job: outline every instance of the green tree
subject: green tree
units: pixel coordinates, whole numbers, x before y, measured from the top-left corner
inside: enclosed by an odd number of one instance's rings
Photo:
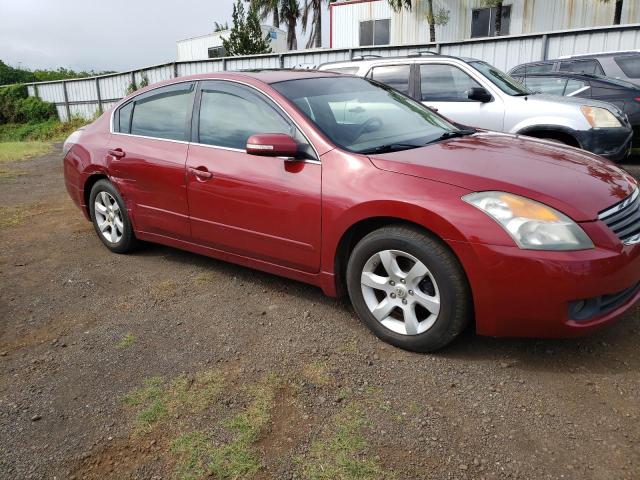
[[[280,6],[280,20],[287,25],[287,46],[288,50],[297,50],[297,36],[296,31],[297,23],[301,16],[301,9],[298,0],[282,0]]]
[[[426,17],[429,27],[429,36],[432,43],[436,41],[436,32],[435,27],[445,25],[449,22],[450,14],[449,9],[441,8],[436,12],[434,14],[434,9],[433,0],[425,0],[426,2],[427,12]],[[412,7],[412,0],[388,0],[391,7],[395,12],[398,12],[405,8],[411,11]]]
[[[270,53],[271,51],[267,38],[263,36],[258,16],[258,12],[255,4],[250,4],[248,15],[245,16],[245,9],[241,0],[237,0],[233,8],[233,24],[228,39],[223,38],[223,46],[228,55],[232,56]]]
[[[613,24],[618,25],[621,23],[622,10],[623,6],[623,0],[614,0],[615,2],[615,6]],[[605,3],[609,3],[612,1],[610,0],[599,0]]]
[[[280,4],[282,0],[251,0],[251,4],[255,5],[258,10],[261,20],[265,20],[271,16],[272,17],[273,25],[274,27],[279,28],[280,26]]]
[[[310,48],[314,47],[318,48],[322,48],[322,13],[325,3],[330,3],[331,0],[305,0],[302,16],[302,32],[306,33],[309,21],[311,20],[310,35],[305,48]]]
[[[224,24],[216,22],[214,22],[214,32],[227,31],[229,28],[228,22],[225,22]]]

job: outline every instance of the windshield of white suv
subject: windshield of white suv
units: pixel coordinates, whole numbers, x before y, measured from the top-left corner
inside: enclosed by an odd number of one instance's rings
[[[474,131],[461,130],[426,107],[391,88],[367,79],[348,77],[321,77],[279,82],[270,85],[290,101],[335,144],[352,152],[369,154],[417,148],[432,142],[466,134]]]
[[[534,92],[532,92],[519,82],[500,70],[483,61],[473,61],[468,63],[477,70],[504,92],[512,96],[517,96],[530,95]]]

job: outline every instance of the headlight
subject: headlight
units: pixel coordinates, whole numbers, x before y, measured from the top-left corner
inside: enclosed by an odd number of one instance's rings
[[[63,157],[66,157],[67,153],[68,153],[72,146],[78,142],[82,134],[82,129],[81,129],[74,131],[65,141],[63,145]]]
[[[474,193],[461,197],[464,201],[471,204],[483,211],[499,223],[522,249],[564,251],[589,249],[594,247],[593,243],[580,226],[563,214],[545,205],[527,198],[503,192],[490,191]]]
[[[593,128],[612,128],[621,127],[622,125],[618,119],[608,110],[604,108],[586,106],[582,106],[581,110],[586,119]]]

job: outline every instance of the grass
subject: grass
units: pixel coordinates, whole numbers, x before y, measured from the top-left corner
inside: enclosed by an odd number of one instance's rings
[[[124,349],[125,349],[131,346],[135,343],[135,336],[130,332],[129,332],[121,338],[117,345],[117,348]]]
[[[59,141],[63,140],[70,134],[82,126],[86,125],[89,121],[79,118],[73,118],[68,122],[61,122],[56,119],[51,119],[43,122],[22,124],[4,124],[0,125],[0,142],[14,142],[37,141],[43,142],[50,141]]]
[[[197,285],[203,285],[211,283],[215,280],[215,276],[213,273],[209,272],[203,272],[198,274],[194,277],[193,282]]]
[[[302,477],[309,480],[371,480],[394,479],[396,474],[383,468],[377,460],[364,457],[368,450],[368,446],[361,432],[367,423],[361,410],[354,406],[348,406],[334,418],[332,424],[324,437],[312,444],[309,453],[302,462]]]
[[[322,386],[329,385],[331,378],[327,372],[327,366],[326,362],[321,362],[319,361],[308,364],[305,364],[302,368],[302,372],[303,377],[315,385]]]
[[[225,443],[220,444],[212,433],[201,431],[190,432],[180,435],[172,444],[172,451],[178,458],[175,473],[176,477],[181,480],[188,480],[209,476],[224,480],[235,480],[251,478],[260,469],[261,463],[258,452],[254,449],[254,443],[260,438],[261,434],[271,419],[271,412],[275,396],[276,382],[274,378],[270,378],[265,382],[251,389],[252,401],[244,410],[221,424],[231,439]]]
[[[12,141],[10,142],[0,142],[0,163],[13,162],[27,159],[36,156],[48,153],[51,149],[51,144],[41,141],[32,141],[24,142]]]
[[[0,181],[9,180],[22,176],[27,174],[28,173],[23,170],[5,169],[0,168]],[[2,144],[1,143],[0,146],[0,150],[2,146]]]
[[[146,379],[142,388],[132,391],[123,398],[123,403],[137,410],[136,432],[145,434],[161,423],[164,419],[177,414],[194,413],[201,411],[213,404],[222,390],[223,384],[223,377],[217,370],[208,370],[200,373],[191,378],[182,375],[170,382],[166,382],[162,377],[153,377]]]

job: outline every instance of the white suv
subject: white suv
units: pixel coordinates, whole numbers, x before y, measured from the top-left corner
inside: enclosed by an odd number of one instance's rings
[[[457,123],[484,129],[531,136],[560,142],[596,153],[615,161],[625,158],[631,147],[632,129],[625,114],[614,105],[594,100],[571,97],[559,97],[531,92],[516,80],[485,62],[475,59],[437,55],[432,52],[420,52],[406,57],[361,57],[348,61],[322,64],[319,69],[366,77],[388,85],[432,108]]]

